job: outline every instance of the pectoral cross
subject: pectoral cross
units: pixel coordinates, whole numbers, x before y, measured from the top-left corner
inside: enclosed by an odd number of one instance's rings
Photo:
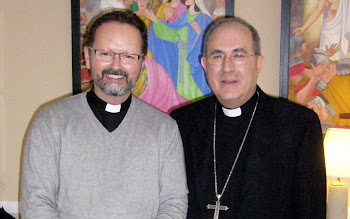
[[[209,204],[207,205],[207,209],[215,209],[214,214],[214,215],[213,219],[218,219],[219,217],[219,212],[220,210],[224,210],[225,211],[229,209],[227,206],[220,205],[220,201],[218,198],[218,202],[217,200],[215,205]]]

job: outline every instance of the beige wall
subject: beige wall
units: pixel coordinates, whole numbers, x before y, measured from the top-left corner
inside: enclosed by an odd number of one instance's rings
[[[47,0],[1,1],[0,14],[0,103],[1,108],[0,117],[0,201],[18,201],[18,196],[20,159],[23,142],[28,125],[37,109],[47,102],[71,93],[72,82],[71,69],[71,46],[70,1]],[[258,82],[265,91],[274,95],[278,95],[279,48],[280,22],[280,0],[267,1],[253,0],[236,0],[235,11],[236,15],[245,18],[255,26],[261,34],[263,44],[262,49],[266,57],[266,65]],[[259,17],[255,11],[260,11]]]
[[[66,0],[33,0],[10,1],[0,0],[0,7],[0,202],[16,202],[18,198],[19,178],[21,153],[23,146],[23,142],[28,125],[37,111],[42,105],[61,97],[71,94],[72,81],[71,70],[71,46],[70,1]],[[280,15],[281,0],[235,0],[235,15],[246,19],[254,25],[261,34],[262,42],[262,51],[266,59],[264,68],[259,79],[259,85],[268,93],[278,97],[279,85]]]
[[[237,16],[245,19],[249,22],[256,28],[260,35],[261,39],[262,49],[262,53],[265,57],[265,65],[259,77],[258,83],[263,90],[267,93],[275,96],[279,96],[279,73],[280,51],[280,37],[281,15],[281,0],[235,0],[235,16]]]
[[[26,0],[16,1],[0,0],[0,201],[18,201],[20,160],[24,136],[29,123],[37,109],[43,104],[54,99],[71,93],[71,43],[70,10],[70,0]]]

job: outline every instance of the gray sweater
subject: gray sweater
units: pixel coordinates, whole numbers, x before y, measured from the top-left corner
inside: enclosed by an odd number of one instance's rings
[[[37,116],[27,137],[23,158],[23,170],[21,190],[21,218],[128,218],[133,219],[162,218],[185,218],[187,210],[187,191],[182,143],[176,122],[167,115],[158,111],[133,97],[129,110],[117,129],[112,132],[107,131],[94,115],[89,106],[86,99],[86,92],[68,98],[44,108]]]

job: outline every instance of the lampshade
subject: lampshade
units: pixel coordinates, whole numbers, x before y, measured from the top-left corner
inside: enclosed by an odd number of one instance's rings
[[[335,177],[340,178],[350,178],[350,129],[328,128],[326,134],[324,141],[324,146],[326,166],[326,170],[327,176]]]

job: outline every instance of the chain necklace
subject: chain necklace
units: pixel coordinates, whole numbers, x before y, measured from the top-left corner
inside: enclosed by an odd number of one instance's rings
[[[215,189],[215,194],[217,198],[216,204],[214,205],[209,204],[207,205],[207,209],[215,209],[214,215],[214,219],[217,219],[219,215],[219,211],[222,210],[228,210],[227,206],[220,205],[220,199],[223,195],[230,180],[232,174],[237,162],[249,131],[258,105],[259,99],[259,92],[256,92],[258,96],[254,109],[247,128],[244,136],[238,151],[235,159],[225,183],[221,193],[220,194],[218,193],[217,182],[217,178],[216,157],[216,120],[217,104],[217,100],[215,103],[215,108],[213,134],[213,151],[214,169]]]

